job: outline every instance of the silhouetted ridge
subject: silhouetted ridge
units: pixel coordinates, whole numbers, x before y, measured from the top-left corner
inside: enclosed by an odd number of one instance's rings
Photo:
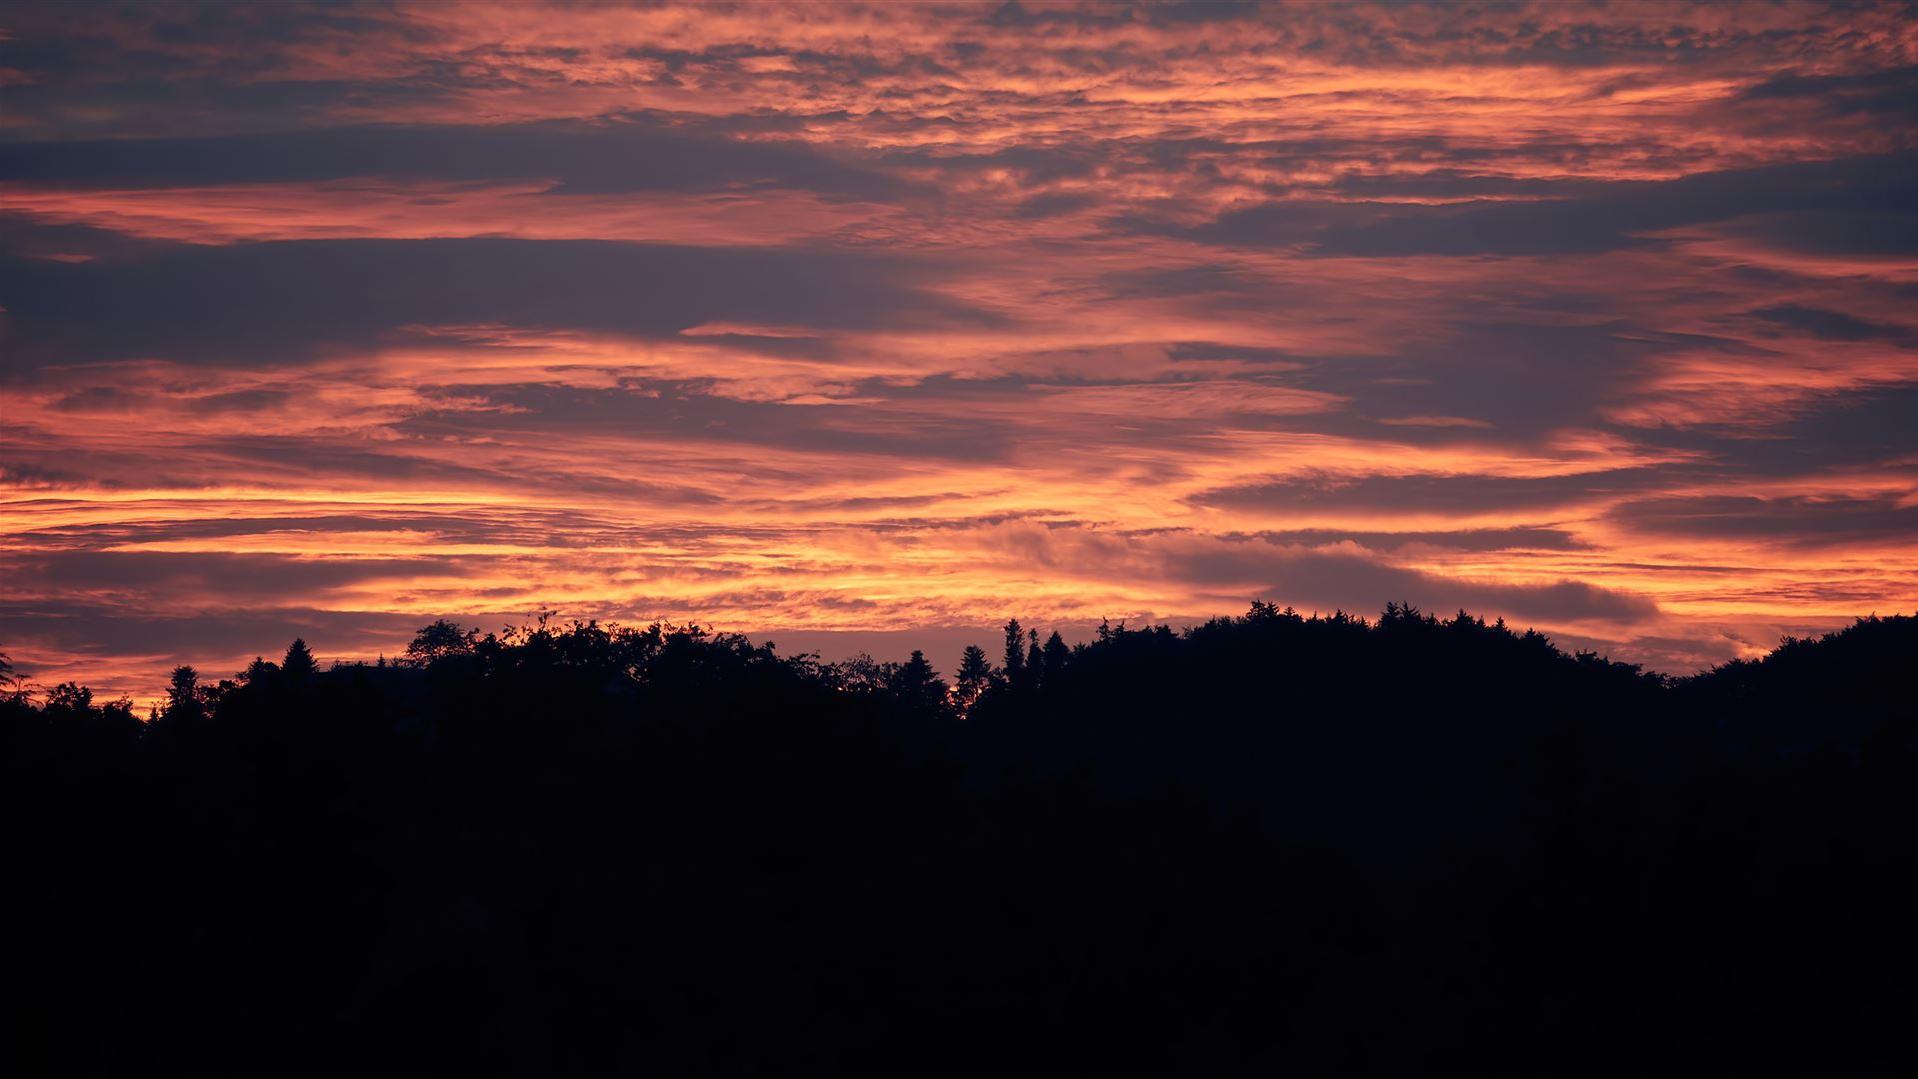
[[[398,663],[327,665],[302,641],[226,680],[179,667],[150,723],[70,682],[30,697],[0,665],[0,802],[7,814],[13,981],[32,989],[7,1017],[15,1074],[705,1074],[1612,1075],[1652,1070],[1751,1075],[1894,1075],[1910,1062],[1918,773],[1909,672],[1918,658],[1918,618],[1879,618],[1687,679],[1671,680],[1476,619],[1392,606],[1376,621],[1262,605],[1182,632],[1109,626],[1084,645],[1012,621],[996,651],[968,649],[950,685],[927,660],[826,662],[692,627],[546,623],[486,635],[443,621],[423,628]]]

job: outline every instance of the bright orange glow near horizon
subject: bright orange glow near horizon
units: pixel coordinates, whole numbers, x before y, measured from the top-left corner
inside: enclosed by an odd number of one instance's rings
[[[1665,671],[1691,671],[1865,614],[1918,609],[1918,22],[1909,6],[1045,4],[587,6],[399,3],[375,6],[9,6],[0,21],[0,646],[30,678],[150,699],[176,662],[220,675],[303,634],[325,660],[391,654],[437,616],[493,629],[540,611],[634,623],[695,620],[805,649],[894,653],[923,640],[941,667],[1009,616],[1037,626],[1204,619],[1261,598],[1302,609],[1465,608]]]

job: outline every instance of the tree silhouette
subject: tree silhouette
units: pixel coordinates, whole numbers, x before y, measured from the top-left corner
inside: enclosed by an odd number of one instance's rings
[[[172,672],[166,698],[167,702],[164,717],[171,722],[191,722],[201,717],[203,703],[202,692],[198,682],[198,672],[191,665],[179,665]]]
[[[46,707],[49,711],[73,714],[85,713],[92,708],[93,693],[90,688],[71,681],[55,684],[48,692],[46,699]]]
[[[237,678],[243,684],[270,684],[277,676],[280,669],[278,665],[257,655]]]
[[[28,697],[27,687],[8,655],[0,652],[0,704],[24,705]]]
[[[982,647],[967,648],[950,692],[926,658],[823,662],[699,627],[551,621],[478,637],[449,623],[402,665],[316,664],[303,642],[218,684],[176,667],[162,721],[146,725],[77,682],[0,698],[0,809],[10,826],[0,908],[10,912],[9,974],[34,990],[12,1004],[0,1049],[12,1075],[333,1075],[364,1064],[463,1074],[981,1074],[1007,1062],[1063,1074],[1620,1075],[1656,1060],[1727,1075],[1904,1074],[1918,937],[1908,913],[1918,902],[1918,730],[1910,691],[1918,618],[1877,618],[1685,679],[1664,678],[1461,612],[1441,619],[1395,602],[1378,621],[1254,606],[1185,630],[1112,627],[1082,647],[1008,623],[1022,681],[995,677]]]
[[[894,697],[908,710],[930,718],[946,713],[950,694],[948,687],[920,650],[914,650],[907,661],[890,672],[889,687]]]
[[[478,631],[464,628],[451,621],[440,619],[420,629],[404,651],[408,661],[415,663],[428,663],[450,656],[472,654],[478,639]]]
[[[1017,619],[1010,619],[1004,629],[1004,651],[1002,665],[1004,673],[1008,681],[1018,681],[1025,667],[1025,634]]]
[[[288,647],[279,666],[280,675],[292,684],[302,682],[312,677],[317,671],[317,662],[303,639],[296,637]]]
[[[1054,631],[1050,634],[1041,650],[1042,677],[1045,684],[1050,686],[1057,685],[1064,674],[1071,657],[1071,650],[1058,632]]]
[[[956,673],[955,704],[962,714],[970,709],[993,683],[996,673],[990,664],[983,649],[976,645],[968,645],[963,651],[960,664]]]

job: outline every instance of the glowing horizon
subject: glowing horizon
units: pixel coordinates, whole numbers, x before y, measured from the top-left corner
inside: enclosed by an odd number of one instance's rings
[[[1918,610],[1918,21],[1906,5],[1120,5],[399,5],[12,7],[0,15],[0,646],[27,675],[150,699],[176,662],[220,676],[300,633],[324,659],[391,654],[438,616],[492,628],[538,611],[632,623],[693,620],[786,642],[978,638],[1009,616],[1038,627],[1193,620],[1242,611],[1249,600],[1373,615],[1390,600],[1496,617],[1662,671],[1690,671],[1868,614]]]

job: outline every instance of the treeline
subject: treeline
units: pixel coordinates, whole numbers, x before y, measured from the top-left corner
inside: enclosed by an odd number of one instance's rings
[[[0,694],[0,808],[8,822],[3,901],[12,923],[7,1048],[26,1074],[335,1074],[348,1071],[529,1075],[1062,1072],[1066,1074],[1557,1075],[1673,1070],[1747,1075],[1898,1074],[1913,1063],[1918,717],[1911,690],[1918,618],[1875,618],[1692,678],[1671,680],[1466,615],[1303,616],[1265,604],[1188,630],[1110,626],[1079,646],[1010,622],[998,649],[969,648],[949,681],[926,660],[824,662],[693,627],[542,623],[485,636],[445,621],[425,627],[395,663],[321,665],[303,641],[224,680],[181,667],[147,720],[74,684]]]

